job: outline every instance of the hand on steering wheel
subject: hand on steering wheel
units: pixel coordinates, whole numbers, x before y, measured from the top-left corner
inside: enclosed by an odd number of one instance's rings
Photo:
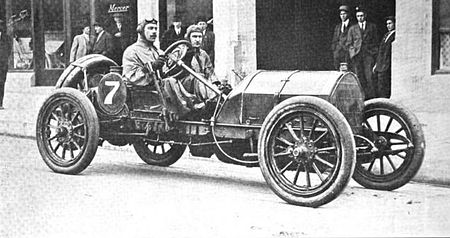
[[[187,60],[185,61],[190,63],[192,59],[193,54],[190,59],[185,59],[188,52],[192,47],[190,42],[186,40],[181,40],[176,42],[171,45],[165,50],[164,55],[167,59],[166,63],[162,70],[163,77],[171,77],[176,78],[182,75],[182,74],[184,70],[178,65],[178,61],[183,60]]]

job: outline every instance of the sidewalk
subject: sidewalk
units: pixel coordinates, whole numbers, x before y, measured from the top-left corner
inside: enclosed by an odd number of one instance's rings
[[[22,82],[17,82],[21,79],[16,79],[8,78],[6,82],[6,89],[4,101],[5,110],[0,110],[0,135],[6,135],[30,138],[35,138],[35,126],[38,112],[43,102],[54,89],[54,87],[31,87]],[[413,180],[419,182],[446,185],[450,185],[450,112],[446,113],[415,113],[423,127],[426,141],[426,149],[424,162],[420,171]],[[117,147],[105,143],[104,147],[108,149],[121,150],[127,150],[131,151],[129,147]]]

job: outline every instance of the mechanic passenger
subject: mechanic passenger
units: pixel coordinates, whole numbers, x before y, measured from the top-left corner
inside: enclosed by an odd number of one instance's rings
[[[185,57],[186,64],[190,66],[193,70],[203,76],[207,80],[218,87],[221,83],[216,76],[214,70],[211,60],[209,56],[205,50],[201,49],[203,38],[203,29],[196,25],[191,25],[187,30],[186,35],[186,39],[191,43],[193,48],[187,52],[186,59]],[[194,94],[199,101],[201,102],[196,106],[200,107],[204,107],[207,102],[215,98],[216,94],[193,76],[189,74],[181,80],[184,87],[188,92]]]
[[[123,63],[123,77],[134,86],[147,86],[154,87],[158,76],[157,71],[161,69],[165,63],[167,59],[161,55],[162,51],[155,46],[154,43],[157,37],[158,28],[157,21],[158,20],[153,19],[149,20],[144,20],[139,23],[136,30],[138,33],[138,38],[136,42],[128,47],[124,52],[122,61]],[[176,113],[180,116],[187,114],[193,107],[191,99],[194,95],[189,95],[179,82],[173,78],[164,78],[161,83],[161,88],[169,106],[170,106],[170,110]]]
[[[200,27],[201,27],[203,35],[203,40],[201,46],[202,49],[206,51],[210,58],[213,65],[214,65],[215,53],[215,35],[213,31],[209,29],[208,28],[208,23],[205,16],[200,16],[197,18],[196,25]]]

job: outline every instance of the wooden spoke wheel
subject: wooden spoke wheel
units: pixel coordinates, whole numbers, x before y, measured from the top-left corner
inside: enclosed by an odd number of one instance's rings
[[[93,106],[89,100],[83,93],[71,88],[63,88],[57,90],[52,94],[46,100],[40,110],[38,116],[36,131],[37,142],[40,154],[47,165],[55,172],[69,174],[77,174],[83,171],[91,162],[95,155],[98,146],[99,132],[99,127],[97,115]]]
[[[292,204],[313,207],[317,207],[335,199],[346,186],[352,174],[355,161],[355,142],[349,125],[342,114],[331,104],[320,98],[300,96],[287,99],[272,110],[264,121],[259,138],[258,151],[261,170],[268,185],[279,197]]]
[[[354,178],[357,182],[367,188],[382,190],[392,190],[401,187],[410,181],[420,168],[424,157],[425,142],[423,132],[417,118],[405,108],[386,99],[374,99],[366,102],[364,110],[364,125],[365,131],[363,136],[370,140],[372,144],[360,138],[356,138],[357,146],[357,161]]]

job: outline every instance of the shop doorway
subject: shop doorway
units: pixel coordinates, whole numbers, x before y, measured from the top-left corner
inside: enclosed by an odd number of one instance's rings
[[[130,37],[123,45],[121,40],[121,48],[125,48],[136,40],[136,34],[135,30],[137,23],[137,0],[93,0],[89,1],[83,0],[44,0],[40,1],[31,1],[32,9],[33,32],[32,37],[33,67],[35,72],[36,86],[53,86],[63,71],[70,63],[70,51],[74,37],[82,33],[82,29],[86,26],[90,26],[90,44],[93,44],[96,38],[93,25],[95,21],[101,22],[104,26],[105,31],[109,32],[113,36],[114,49],[118,49],[119,39],[114,38],[117,35]],[[121,35],[114,30],[120,17]],[[116,63],[121,57],[121,52],[115,52],[117,56]]]
[[[293,0],[256,0],[257,68],[271,70],[334,70],[331,49],[331,44],[333,28],[339,21],[338,13],[336,9],[342,4],[350,5],[354,10],[355,6],[364,6],[368,12],[368,20],[376,24],[379,32],[379,41],[387,30],[385,26],[384,17],[391,15],[395,15],[395,0],[347,0],[330,0],[326,1],[304,0],[299,1]],[[354,19],[354,13],[351,14]]]

